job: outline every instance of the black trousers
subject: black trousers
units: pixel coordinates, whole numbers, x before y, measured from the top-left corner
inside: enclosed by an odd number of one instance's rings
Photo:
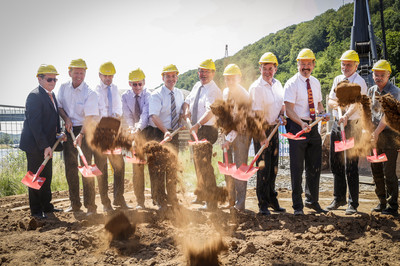
[[[30,210],[32,215],[38,214],[40,215],[44,212],[50,212],[54,207],[51,203],[52,197],[51,191],[52,171],[52,159],[50,159],[39,176],[46,179],[39,191],[28,187],[29,199]],[[27,159],[27,170],[35,174],[41,165],[44,160],[43,153],[26,153]]]
[[[333,174],[334,180],[334,200],[340,202],[346,201],[347,186],[349,189],[348,204],[353,206],[356,209],[359,205],[359,178],[358,165],[359,157],[353,153],[352,153],[351,149],[346,150],[346,169],[344,163],[344,152],[335,152],[335,141],[340,141],[342,140],[340,127],[336,120],[333,125],[331,134],[330,151],[330,158],[331,170]],[[357,134],[352,134],[352,130],[357,122],[357,120],[349,121],[345,129],[346,140],[352,137],[355,137],[355,141],[358,141]],[[347,178],[347,185],[346,183],[346,176]]]
[[[256,165],[259,166],[260,162],[264,160],[264,167],[259,169],[257,172],[257,177],[256,192],[258,200],[258,205],[260,210],[268,208],[271,205],[275,206],[279,205],[278,203],[277,196],[278,194],[275,189],[275,183],[277,174],[279,157],[279,143],[278,132],[276,132],[269,142],[269,146],[262,152],[261,156],[257,159]],[[254,151],[257,152],[260,150],[261,146],[260,142],[254,140]],[[267,137],[270,132],[266,132]]]
[[[318,204],[319,196],[319,187],[321,166],[322,146],[321,136],[318,131],[318,127],[314,126],[309,133],[301,135],[307,139],[303,140],[293,140],[289,139],[290,165],[292,192],[293,210],[302,210],[304,206],[302,200],[302,176],[304,168],[305,170],[305,189],[306,203],[314,204]],[[289,119],[288,118],[286,128],[287,132],[294,134],[301,130],[301,126]]]
[[[75,209],[79,209],[81,206],[80,198],[79,194],[80,190],[79,186],[78,163],[78,150],[74,147],[71,135],[67,131],[67,140],[64,144],[64,149],[65,173],[69,188],[69,197],[71,202],[71,206]],[[84,205],[88,210],[92,211],[96,210],[97,206],[95,204],[95,177],[82,177]],[[92,152],[86,141],[86,138],[83,138],[82,143],[81,149],[87,160],[90,165]],[[73,127],[73,131],[76,137],[78,135],[81,129],[81,125],[76,127]],[[80,163],[82,167],[84,165],[81,159]]]
[[[376,187],[375,191],[381,203],[386,204],[388,203],[390,207],[397,210],[398,208],[398,195],[399,191],[398,184],[398,179],[396,173],[396,165],[398,154],[397,149],[382,149],[378,147],[377,150],[377,154],[385,153],[387,157],[388,161],[381,163],[371,163],[371,168],[374,180]]]
[[[169,203],[173,203],[177,202],[176,188],[177,182],[177,170],[176,166],[177,162],[173,162],[163,159],[161,160],[157,160],[149,166],[149,171],[152,195],[153,200],[156,204],[163,205]],[[148,131],[148,136],[153,140],[160,142],[164,137],[164,133],[157,128],[152,127]],[[179,145],[179,138],[177,133],[172,139],[172,140],[164,144],[170,146],[177,156]],[[169,165],[174,164],[176,165]]]

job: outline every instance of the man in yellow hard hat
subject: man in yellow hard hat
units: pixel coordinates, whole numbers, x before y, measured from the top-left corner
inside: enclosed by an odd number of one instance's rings
[[[223,100],[230,103],[231,105],[248,106],[250,105],[250,99],[247,90],[240,85],[242,74],[239,67],[235,64],[229,64],[225,69],[223,74],[225,83],[227,86],[223,92]],[[227,150],[229,161],[234,163],[238,166],[243,164],[247,164],[249,147],[250,141],[250,137],[243,132],[237,132],[233,130],[225,136],[225,141],[222,146],[223,148]],[[228,192],[228,199],[229,203],[228,207],[233,208],[239,211],[245,211],[245,201],[246,197],[247,181],[238,180],[229,175],[225,175],[226,185]],[[227,163],[224,156],[224,163]]]
[[[146,139],[147,135],[149,120],[149,104],[150,94],[145,87],[145,74],[139,67],[129,73],[129,85],[131,89],[126,91],[122,96],[122,104],[123,116],[125,121],[133,134],[138,134],[140,139]],[[136,208],[137,210],[145,208],[145,201],[144,190],[145,186],[144,171],[144,164],[137,164],[133,163],[133,186],[137,204]]]
[[[344,152],[335,152],[335,141],[342,141],[340,124],[342,123],[345,127],[345,135],[347,140],[354,136],[358,142],[359,131],[355,129],[361,119],[361,111],[360,104],[353,104],[341,110],[341,117],[338,112],[338,100],[336,96],[335,89],[340,81],[348,80],[351,83],[355,83],[361,86],[361,94],[367,94],[367,85],[363,78],[356,72],[359,64],[359,57],[356,51],[352,50],[348,50],[340,57],[342,75],[335,77],[329,96],[328,104],[333,111],[333,115],[335,119],[332,129],[331,135],[330,154],[330,164],[334,179],[334,199],[326,209],[330,211],[346,205],[346,195],[347,187],[349,188],[348,205],[345,214],[350,215],[355,214],[359,205],[358,199],[359,191],[358,155],[350,150],[346,151],[348,156],[344,156]],[[343,161],[346,157],[346,162]]]
[[[41,65],[38,70],[37,75],[39,86],[30,92],[27,98],[26,103],[25,121],[24,121],[19,148],[26,152],[28,170],[35,174],[47,156],[53,157],[52,147],[56,141],[56,134],[61,132],[60,123],[57,101],[53,92],[57,81],[56,77],[58,73],[53,65]],[[32,217],[41,219],[46,217],[45,213],[63,211],[59,209],[56,209],[51,202],[52,198],[51,190],[52,170],[52,159],[50,159],[39,176],[46,179],[42,186],[39,190],[28,187],[29,197],[29,204]]]
[[[371,169],[376,187],[375,191],[380,203],[371,211],[381,212],[388,215],[398,216],[398,195],[399,191],[398,184],[398,179],[396,173],[396,164],[398,155],[399,143],[399,134],[385,124],[383,111],[378,99],[378,97],[388,94],[390,94],[400,102],[400,89],[389,81],[391,70],[390,63],[386,60],[378,60],[372,68],[375,85],[368,89],[368,95],[371,99],[372,120],[376,128],[373,134],[373,139],[376,141],[377,154],[385,153],[388,160],[382,163],[371,163]]]
[[[113,204],[114,206],[118,206],[123,209],[129,209],[129,207],[126,203],[124,197],[124,183],[125,163],[122,154],[114,154],[111,150],[111,154],[103,154],[95,150],[94,153],[95,163],[102,173],[103,174],[97,177],[101,201],[103,205],[103,211],[109,213],[113,211],[110,200],[108,196],[108,168],[107,159],[108,159],[114,171],[113,197],[114,195]],[[117,73],[112,62],[105,62],[100,66],[99,71],[100,84],[96,86],[95,90],[98,96],[100,112],[100,117],[111,117],[120,118],[122,115],[122,103],[118,88],[113,82],[114,75]]]
[[[151,94],[149,102],[149,112],[151,131],[149,134],[153,140],[160,141],[169,137],[168,141],[172,144],[172,147],[177,156],[179,145],[178,135],[170,137],[171,133],[180,127],[180,118],[182,114],[182,108],[184,101],[184,96],[181,90],[175,87],[178,77],[179,72],[176,66],[172,64],[163,67],[162,74],[163,86],[153,91]],[[168,203],[176,206],[178,203],[176,192],[177,174],[175,162],[169,162],[172,164],[167,166],[159,160],[149,168],[153,199],[160,209],[164,209]],[[164,192],[166,187],[167,194]]]
[[[71,136],[69,132],[72,130],[76,137],[76,145],[80,146],[85,157],[91,158],[92,152],[84,136],[85,132],[84,123],[85,119],[90,119],[99,116],[99,109],[98,98],[96,92],[90,89],[88,85],[84,82],[87,67],[86,62],[82,59],[71,60],[69,67],[69,74],[71,81],[62,84],[59,89],[58,93],[59,107],[60,115],[64,121],[68,139],[64,146],[64,150],[65,172],[69,188],[69,197],[72,205],[64,211],[69,212],[79,212],[81,207],[79,192],[78,158],[78,153]],[[94,177],[87,177],[82,178],[83,186],[83,191],[84,205],[87,209],[87,215],[91,215],[96,213],[97,207],[95,203],[95,181]]]
[[[222,100],[222,94],[221,90],[213,80],[216,70],[214,62],[210,59],[207,59],[199,64],[198,71],[199,80],[195,85],[186,99],[183,108],[184,113],[187,117],[191,117],[192,128],[189,130],[196,132],[199,139],[207,139],[211,144],[215,143],[218,137],[218,131],[214,126],[215,122],[215,118],[210,108],[214,101],[218,99]],[[201,190],[212,191],[216,186],[216,181],[213,176],[203,175],[202,172],[204,173],[213,172],[211,161],[211,153],[210,156],[207,160],[208,170],[199,169],[197,159],[194,157],[197,179],[197,185],[202,184],[207,184],[205,188],[200,188]],[[198,198],[192,203],[201,203],[206,202],[202,209],[209,210],[215,210],[218,203],[210,199]]]
[[[267,52],[260,57],[259,64],[260,77],[250,86],[249,91],[252,102],[252,109],[267,121],[271,126],[265,133],[264,139],[260,140],[254,139],[254,151],[258,152],[262,145],[267,141],[267,137],[270,133],[273,127],[279,122],[279,118],[285,123],[284,113],[285,109],[283,102],[283,97],[284,93],[283,88],[279,80],[275,79],[274,76],[277,70],[278,62],[276,57],[272,52]],[[257,177],[256,192],[258,200],[259,209],[259,213],[263,215],[270,215],[269,206],[276,212],[285,212],[286,210],[280,207],[277,197],[278,194],[275,189],[275,182],[277,174],[279,155],[279,137],[277,131],[273,136],[270,141],[267,148],[263,152],[257,161],[257,166],[264,160],[264,167],[257,170]]]
[[[286,110],[287,120],[286,131],[295,134],[303,129],[306,133],[302,135],[307,138],[304,140],[293,140],[289,139],[290,165],[293,207],[295,216],[304,214],[303,209],[304,205],[308,208],[314,209],[318,213],[327,212],[320,207],[319,201],[319,186],[321,166],[322,146],[321,137],[316,126],[312,127],[308,126],[315,120],[317,115],[325,112],[322,103],[322,96],[320,82],[316,78],[311,75],[314,68],[316,59],[314,54],[311,50],[306,48],[300,51],[297,58],[297,66],[298,72],[285,83],[284,90],[284,101]],[[306,183],[305,190],[305,205],[302,201],[302,177],[305,164],[305,171]]]

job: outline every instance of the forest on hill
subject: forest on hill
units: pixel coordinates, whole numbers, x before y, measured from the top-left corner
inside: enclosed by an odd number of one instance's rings
[[[337,11],[331,9],[309,21],[289,26],[275,33],[271,33],[254,43],[246,46],[234,55],[224,58],[215,61],[217,70],[214,79],[221,89],[225,88],[222,72],[227,64],[234,63],[240,67],[243,75],[241,84],[247,89],[259,75],[258,60],[264,52],[272,52],[277,56],[279,64],[275,77],[283,84],[297,71],[296,58],[299,51],[304,48],[309,48],[313,50],[317,59],[316,67],[312,74],[321,81],[323,96],[329,93],[334,77],[340,74],[340,63],[339,59],[342,53],[350,48],[351,30],[353,19],[353,13],[354,3],[341,6]],[[392,76],[396,76],[396,81],[400,80],[400,0],[384,0],[383,4],[388,60],[392,66]],[[376,38],[379,59],[383,58],[382,43],[382,32],[379,0],[369,0],[371,20]],[[190,90],[198,79],[196,68],[180,75],[176,87],[183,89]]]

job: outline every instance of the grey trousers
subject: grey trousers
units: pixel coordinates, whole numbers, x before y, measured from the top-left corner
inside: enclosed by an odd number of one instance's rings
[[[243,210],[245,209],[245,205],[247,185],[247,181],[238,180],[226,174],[225,177],[228,193],[229,193],[228,198],[230,204],[234,205],[236,209]],[[248,154],[250,142],[250,137],[243,135],[238,135],[232,144],[230,149],[228,151],[228,159],[231,164],[233,161],[238,169],[242,164],[247,164],[248,158]],[[226,163],[225,158],[224,159],[224,163]]]

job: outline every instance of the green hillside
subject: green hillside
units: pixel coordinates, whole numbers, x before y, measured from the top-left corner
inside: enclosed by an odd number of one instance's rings
[[[258,60],[262,54],[269,51],[274,53],[279,59],[278,73],[274,76],[284,84],[297,70],[295,60],[299,51],[303,48],[311,48],[317,56],[317,64],[313,74],[321,81],[323,96],[329,92],[334,77],[340,74],[340,63],[338,59],[344,51],[348,50],[350,46],[351,28],[353,20],[353,4],[348,4],[343,6],[336,11],[331,9],[309,21],[293,25],[265,37],[256,42],[245,47],[234,55],[229,57],[216,60],[217,71],[215,80],[222,90],[225,86],[222,75],[223,69],[227,64],[234,63],[241,68],[243,76],[242,85],[247,89],[259,75]],[[393,73],[398,81],[400,77],[400,0],[384,0],[384,14],[388,55],[388,59],[392,65]],[[382,36],[379,6],[379,0],[371,0],[370,5],[371,17],[378,45]],[[177,85],[178,88],[191,90],[195,82],[198,81],[197,70],[190,70],[180,75]],[[378,54],[381,54],[381,48],[378,46]]]

